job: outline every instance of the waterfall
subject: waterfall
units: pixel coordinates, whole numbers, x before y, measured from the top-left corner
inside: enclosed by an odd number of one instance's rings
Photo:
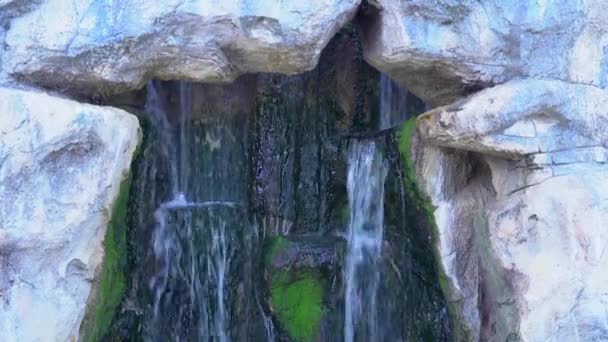
[[[228,85],[157,80],[146,85],[146,89],[106,99],[109,105],[131,109],[138,117],[144,135],[139,152],[133,164],[124,231],[118,238],[126,240],[125,279],[122,299],[106,335],[108,340],[139,341],[292,341],[309,339],[324,341],[395,341],[450,340],[450,322],[441,290],[425,212],[419,210],[418,192],[405,177],[398,145],[398,123],[424,110],[424,103],[367,64],[359,53],[357,33],[349,28],[326,49],[315,70],[292,76],[261,73],[243,76]],[[277,236],[285,236],[288,249],[282,251]]]
[[[152,249],[155,262],[155,272],[149,280],[148,286],[152,295],[152,311],[145,324],[144,336],[150,341],[229,341],[229,328],[226,290],[231,261],[235,248],[232,244],[240,215],[234,215],[241,209],[237,203],[226,199],[226,194],[222,186],[224,173],[223,165],[218,166],[214,163],[201,163],[191,151],[200,154],[212,154],[207,149],[192,150],[196,140],[191,133],[191,85],[180,81],[176,87],[162,87],[151,81],[147,86],[146,111],[159,140],[158,144],[167,169],[171,192],[169,198],[154,211],[155,226],[152,235]],[[178,105],[170,105],[162,91],[177,91]],[[194,183],[206,182],[215,186],[195,188]]]
[[[377,292],[380,281],[380,265],[383,231],[384,183],[387,172],[387,167],[383,158],[374,141],[354,141],[349,151],[347,183],[350,218],[345,274],[345,318],[344,331],[345,341],[378,341],[378,309],[376,303]]]

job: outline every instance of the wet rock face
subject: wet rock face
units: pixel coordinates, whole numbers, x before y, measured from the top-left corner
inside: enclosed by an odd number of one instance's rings
[[[519,80],[484,90],[455,104],[437,108],[418,119],[417,172],[433,202],[440,236],[440,253],[445,269],[454,286],[453,299],[462,301],[461,317],[468,325],[475,339],[498,340],[517,338],[528,341],[547,340],[598,340],[608,335],[608,328],[603,313],[608,305],[605,269],[608,263],[603,251],[608,241],[601,224],[608,219],[605,194],[608,184],[606,161],[607,155],[608,92],[595,87],[557,81]]]
[[[265,300],[263,242],[265,237],[289,234],[327,234],[336,229],[344,229],[346,199],[341,192],[346,177],[340,174],[341,158],[339,133],[348,129],[349,123],[345,116],[365,116],[364,109],[354,105],[355,99],[349,98],[345,102],[352,111],[346,115],[336,103],[339,74],[366,72],[362,79],[377,80],[377,73],[368,67],[362,69],[363,60],[341,50],[332,42],[318,68],[302,75],[289,76],[268,74],[243,76],[230,85],[216,85],[175,82],[159,82],[158,95],[166,105],[168,118],[174,135],[180,122],[180,99],[188,98],[186,132],[189,152],[188,195],[189,200],[233,201],[245,212],[227,212],[230,230],[231,247],[235,252],[226,275],[226,326],[233,340],[265,340],[268,333],[272,334],[271,312]],[[151,248],[155,226],[155,209],[170,197],[168,161],[163,154],[162,132],[150,119],[142,102],[144,93],[114,99],[113,105],[129,107],[140,113],[145,136],[140,157],[134,165],[134,179],[130,203],[130,274],[133,279],[107,337],[136,339],[142,336],[178,336],[196,339],[196,325],[176,324],[183,312],[201,312],[189,305],[189,293],[184,290],[183,279],[171,279],[166,296],[171,299],[162,302],[163,317],[175,317],[167,320],[153,322],[150,279],[158,270]],[[290,282],[276,290],[285,296],[275,304],[283,312],[294,312],[299,305],[309,305],[293,298],[301,288],[310,291],[315,298],[326,285],[314,280],[320,276],[315,267],[304,267],[309,260],[303,256],[301,268],[316,270],[278,279]],[[319,325],[323,334],[341,332],[341,322],[336,318],[331,321],[324,319]],[[183,247],[180,254],[184,259],[203,252],[205,243],[195,243],[196,248]],[[333,70],[334,61],[348,59],[357,61],[345,71]],[[323,300],[339,302],[339,285],[334,285],[333,293]],[[186,232],[180,220],[174,224],[174,231]],[[205,224],[192,225],[195,237]],[[336,263],[333,252],[321,256]],[[188,241],[182,232],[175,240]],[[274,330],[277,335],[287,331],[283,328]],[[299,283],[295,288],[288,286],[293,280]],[[179,89],[190,89],[182,96]],[[330,236],[319,240],[336,240]],[[205,270],[205,259],[199,270]]]
[[[304,267],[311,268],[319,268],[324,267],[330,270],[336,268],[338,260],[335,247],[341,240],[334,238],[325,238],[323,239],[303,236],[292,242],[286,238],[281,237],[277,237],[269,243],[268,249],[267,262],[271,268],[300,268]]]
[[[180,98],[188,98],[191,103],[188,145],[190,156],[188,198],[192,200],[225,200],[238,203],[244,217],[227,211],[234,253],[226,279],[226,326],[234,340],[263,340],[274,335],[277,339],[334,341],[343,339],[343,304],[341,238],[348,227],[349,210],[346,189],[346,152],[354,131],[363,134],[379,134],[373,123],[378,121],[379,74],[367,65],[356,48],[356,32],[346,27],[329,43],[316,69],[303,74],[290,76],[271,74],[243,76],[230,85],[189,84],[178,82],[159,82],[158,95],[167,106],[168,122],[179,125]],[[386,234],[381,272],[384,281],[379,290],[378,305],[385,339],[446,340],[450,337],[450,324],[441,290],[436,284],[437,272],[422,218],[405,198],[394,138],[377,135],[391,150],[391,170],[386,183]],[[145,95],[117,98],[114,105],[127,106],[140,113],[145,136],[140,157],[133,167],[134,181],[131,189],[129,258],[131,281],[107,337],[111,338],[134,339],[144,336],[171,336],[195,326],[181,323],[179,311],[198,313],[188,306],[190,293],[184,290],[184,279],[171,279],[162,309],[164,320],[153,321],[150,279],[157,271],[152,250],[155,210],[170,194],[168,162],[162,152],[162,133],[150,120],[141,101]],[[288,247],[269,263],[266,258],[264,242],[274,238],[289,241]],[[197,242],[194,248],[182,248],[179,254],[183,260],[203,251],[205,243]],[[181,232],[176,240],[188,241],[182,221],[174,221],[172,230]],[[205,225],[192,225],[194,235],[206,239],[199,230]],[[178,89],[190,89],[184,97]]]
[[[240,74],[258,72],[300,73],[314,68],[322,50],[338,29],[351,19],[359,5],[359,0],[318,0],[301,2],[227,1],[222,2],[202,0],[184,2],[175,0],[117,2],[109,1],[75,1],[49,0],[38,2],[30,11],[11,20],[2,54],[2,70],[15,79],[75,93],[115,94],[130,89],[140,88],[149,78],[192,80],[210,82],[230,82]],[[26,7],[18,1],[5,6]]]
[[[120,184],[125,177],[139,139],[139,125],[135,117],[121,110],[78,103],[37,92],[26,92],[2,87],[0,95],[0,189],[3,199],[0,203],[0,327],[4,340],[17,341],[50,340],[63,341],[78,338],[78,329],[104,253],[103,241],[113,205],[118,195]]]
[[[365,57],[371,64],[401,82],[422,99],[436,106],[450,103],[479,89],[520,77],[548,78],[603,87],[607,86],[608,20],[604,14],[608,9],[608,4],[601,0],[593,0],[584,2],[492,1],[403,1],[382,0],[373,2],[360,18],[366,37],[364,44]]]

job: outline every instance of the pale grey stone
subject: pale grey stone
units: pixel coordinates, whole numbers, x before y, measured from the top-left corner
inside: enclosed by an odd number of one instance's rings
[[[364,19],[366,38],[364,42],[365,57],[370,63],[396,80],[401,82],[422,99],[434,105],[448,104],[481,88],[502,83],[517,77],[556,79],[577,83],[606,87],[608,55],[608,2],[601,0],[578,1],[496,0],[487,1],[419,0],[376,0],[376,9],[370,9]]]
[[[130,167],[131,160],[140,138],[138,119],[119,109],[89,105],[55,97],[39,92],[0,88],[0,214],[0,329],[3,341],[67,341],[76,339],[96,270],[100,267],[104,252],[102,243],[119,188]]]
[[[165,0],[157,1],[136,0],[132,1],[92,0],[73,1],[59,0],[44,0],[33,10],[11,20],[6,36],[2,62],[4,73],[21,82],[28,82],[68,92],[110,94],[141,87],[149,78],[190,80],[209,82],[230,82],[242,73],[271,72],[293,74],[311,70],[316,64],[322,50],[337,30],[354,16],[360,0],[260,1]]]
[[[608,311],[608,233],[605,228],[608,217],[608,166],[606,162],[608,139],[608,91],[592,86],[573,84],[559,81],[517,80],[484,90],[455,104],[434,109],[419,118],[414,147],[416,171],[426,192],[436,206],[435,216],[439,232],[439,249],[443,265],[454,289],[449,297],[462,304],[460,314],[473,340],[495,341],[516,338],[526,341],[599,341],[608,337],[608,323],[605,318]]]

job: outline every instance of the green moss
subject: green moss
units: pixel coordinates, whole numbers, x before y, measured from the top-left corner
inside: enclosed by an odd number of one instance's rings
[[[437,246],[439,242],[438,232],[434,214],[434,208],[430,200],[420,189],[418,185],[414,168],[410,154],[410,142],[412,133],[416,126],[418,118],[414,117],[405,122],[402,126],[399,137],[399,150],[403,163],[404,179],[407,195],[417,210],[423,214],[425,218],[431,233],[433,255],[436,262],[438,281],[439,287],[446,297],[449,298],[452,291],[451,285],[443,267]],[[453,336],[456,336],[455,340],[460,340],[459,336],[463,336],[465,332],[459,318],[459,312],[458,303],[447,301],[447,307],[450,318]],[[419,118],[424,120],[424,117]]]
[[[270,265],[274,259],[277,254],[282,250],[288,247],[289,241],[285,237],[279,236],[271,238],[267,244],[265,258],[267,264]]]
[[[311,341],[317,337],[319,329],[319,325],[323,312],[322,298],[323,296],[323,288],[320,273],[309,270],[302,270],[298,272],[279,270],[272,276],[271,295],[271,307],[275,315],[281,324],[293,340],[302,342]]]
[[[400,134],[399,141],[399,150],[403,160],[403,167],[406,186],[406,190],[410,199],[412,199],[414,204],[418,210],[422,211],[428,220],[429,225],[433,227],[431,231],[434,244],[438,239],[434,215],[434,209],[430,201],[420,190],[418,186],[414,169],[410,155],[410,141],[412,132],[416,126],[416,118],[411,118],[403,124]]]
[[[126,286],[126,282],[124,270],[127,262],[126,257],[127,244],[126,235],[126,224],[127,206],[131,181],[131,173],[121,184],[118,197],[113,206],[111,219],[107,229],[104,241],[104,248],[105,252],[102,266],[102,270],[99,276],[100,281],[97,293],[96,304],[93,315],[92,322],[89,326],[89,331],[84,332],[84,340],[88,342],[99,341],[105,334],[110,326],[113,316],[121,301]]]

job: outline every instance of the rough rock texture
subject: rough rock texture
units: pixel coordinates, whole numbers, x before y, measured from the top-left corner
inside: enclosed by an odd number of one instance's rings
[[[3,199],[0,203],[0,329],[3,341],[67,341],[77,337],[94,277],[104,254],[102,243],[113,203],[117,195],[121,181],[129,169],[132,156],[139,140],[139,125],[135,117],[121,110],[84,104],[51,96],[41,93],[2,88],[0,92],[0,193]]]
[[[418,96],[433,105],[447,104],[482,87],[502,83],[517,77],[548,78],[604,87],[608,84],[608,18],[605,14],[608,10],[608,2],[601,0],[577,1],[543,1],[531,0],[515,1],[493,0],[489,1],[419,0],[402,1],[394,0],[375,0],[362,19],[365,34],[364,51],[366,59],[373,65],[405,85]]]
[[[30,11],[12,20],[6,35],[2,64],[5,73],[18,80],[31,82],[48,87],[83,93],[115,93],[139,87],[149,78],[172,79],[183,79],[209,82],[232,81],[241,73],[261,72],[298,73],[311,69],[316,65],[321,51],[337,30],[353,17],[360,0],[317,0],[293,2],[253,1],[166,0],[153,2],[141,0],[125,2],[88,0],[84,1],[45,0]],[[11,5],[17,6],[21,3],[17,1]]]
[[[608,237],[603,225],[608,221],[608,149],[608,92],[593,86],[579,85],[559,81],[519,80],[484,90],[460,102],[428,112],[418,119],[418,141],[414,146],[416,171],[436,207],[435,214],[439,231],[442,262],[453,285],[452,299],[461,302],[461,318],[469,327],[472,340],[504,341],[519,338],[525,341],[595,341],[608,337],[608,323],[605,316],[608,309],[607,253]]]
[[[461,319],[469,329],[469,340],[500,341],[520,338],[526,341],[598,340],[608,335],[605,313],[608,309],[607,285],[603,273],[608,261],[604,255],[608,239],[601,226],[608,217],[608,207],[604,193],[608,187],[608,133],[608,41],[608,21],[605,15],[608,3],[600,0],[556,2],[542,1],[402,1],[378,0],[364,10],[359,21],[365,31],[364,52],[367,60],[434,106],[443,105],[418,119],[418,134],[413,145],[417,174],[435,206],[442,261],[453,287],[450,299],[458,303]],[[468,94],[491,87],[467,98]]]

